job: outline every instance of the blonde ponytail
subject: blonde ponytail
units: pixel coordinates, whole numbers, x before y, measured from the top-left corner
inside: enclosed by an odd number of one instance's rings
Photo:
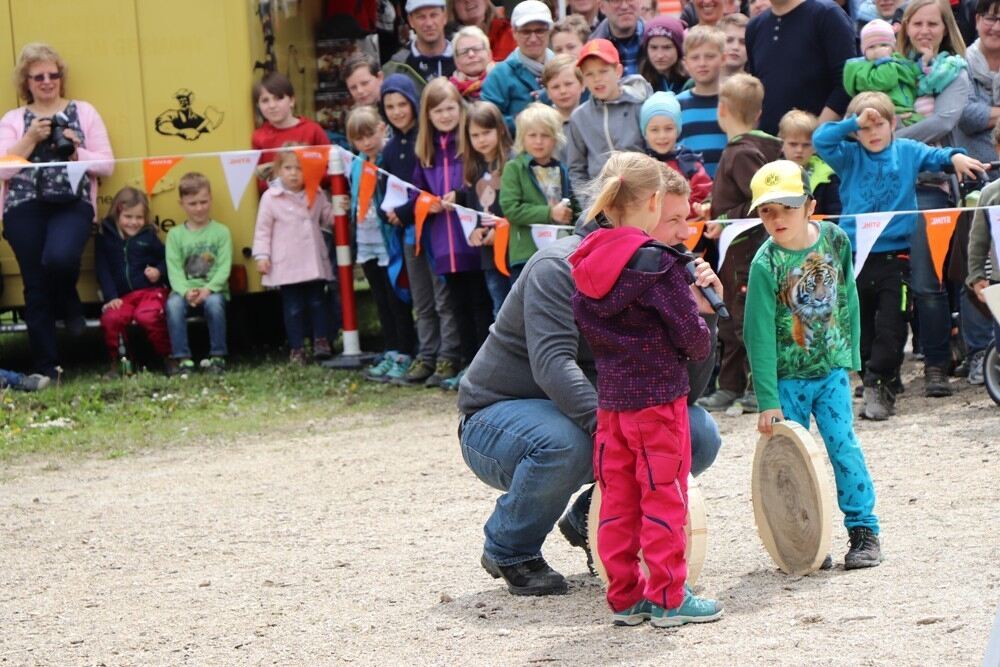
[[[587,219],[594,219],[599,213],[611,213],[615,219],[615,226],[620,226],[620,216],[630,208],[664,189],[664,173],[659,162],[645,154],[634,152],[613,152],[609,156],[597,178],[586,187],[592,203],[587,212]]]

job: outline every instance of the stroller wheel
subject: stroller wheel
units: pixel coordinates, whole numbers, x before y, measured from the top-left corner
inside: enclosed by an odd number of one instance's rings
[[[984,361],[984,378],[986,388],[991,398],[998,404],[1000,404],[1000,354],[995,343],[987,349]]]

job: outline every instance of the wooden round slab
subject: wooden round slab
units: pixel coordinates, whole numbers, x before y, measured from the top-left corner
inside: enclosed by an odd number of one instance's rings
[[[772,437],[762,436],[758,442],[753,463],[752,478],[752,497],[756,524],[764,546],[780,569],[788,574],[803,575],[817,571],[830,550],[832,535],[832,487],[826,471],[826,452],[801,425],[790,421],[774,423]]]
[[[695,479],[689,476],[688,481],[688,511],[685,528],[687,538],[685,556],[688,570],[687,583],[693,586],[702,570],[707,550],[707,519],[704,498],[699,485]],[[601,496],[599,484],[595,483],[588,518],[588,538],[594,559],[594,564],[602,581],[606,585],[608,581],[607,573],[599,556],[597,530],[599,523]],[[644,572],[648,573],[640,550],[639,557]]]

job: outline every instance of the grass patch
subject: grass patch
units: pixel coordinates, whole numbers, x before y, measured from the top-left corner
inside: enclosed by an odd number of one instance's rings
[[[316,366],[292,367],[282,360],[272,358],[248,363],[231,362],[228,372],[220,376],[197,374],[185,379],[145,372],[126,378],[103,380],[97,372],[75,374],[70,380],[36,393],[0,390],[0,461],[7,462],[30,454],[85,453],[117,458],[141,448],[216,439],[227,439],[315,419],[326,419],[348,411],[375,410],[392,405],[395,414],[402,403],[417,403],[417,397],[426,398],[426,392],[363,381],[359,373],[332,371]]]

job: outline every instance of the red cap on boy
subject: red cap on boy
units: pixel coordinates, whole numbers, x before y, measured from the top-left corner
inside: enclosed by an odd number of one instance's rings
[[[615,65],[620,64],[620,57],[618,52],[614,45],[609,40],[603,39],[594,39],[585,43],[579,53],[577,63],[577,67],[581,66],[584,60],[589,57],[597,57],[609,64]]]

